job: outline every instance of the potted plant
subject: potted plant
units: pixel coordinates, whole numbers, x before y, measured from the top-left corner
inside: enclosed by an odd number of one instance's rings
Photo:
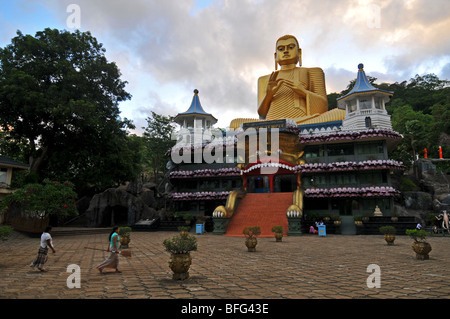
[[[179,227],[178,228],[179,232],[180,230],[180,234],[181,236],[185,236],[189,235],[189,233],[190,227],[185,226],[181,226]]]
[[[186,224],[186,225],[190,225],[193,218],[193,215],[189,213],[187,213],[183,215],[183,218]]]
[[[416,258],[420,260],[425,260],[429,259],[429,253],[432,249],[430,244],[425,240],[428,234],[425,230],[419,229],[407,229],[406,231],[406,235],[410,236],[414,241],[412,245],[412,247],[416,254]]]
[[[391,221],[393,222],[397,222],[398,220],[398,218],[397,213],[394,213],[391,217]]]
[[[119,233],[120,243],[122,248],[128,248],[129,242],[130,244],[131,238],[130,240],[131,227],[121,226],[119,229]]]
[[[340,234],[341,230],[340,228],[341,224],[341,217],[338,215],[332,215],[331,218],[332,222],[333,220],[334,230],[335,234]]]
[[[354,219],[354,223],[355,225],[360,227],[361,226],[363,225],[362,220],[362,215],[356,215],[352,218]]]
[[[283,227],[281,226],[273,226],[272,228],[272,232],[276,233],[275,234],[276,242],[280,242],[282,241],[283,233]]]
[[[331,221],[332,220],[334,225],[337,227],[339,227],[341,224],[341,217],[338,215],[332,215],[331,217]]]
[[[259,226],[255,226],[253,227],[245,227],[243,231],[244,234],[246,238],[245,244],[247,247],[249,252],[253,252],[256,251],[257,240],[256,236],[262,233]]]
[[[180,234],[164,240],[163,244],[166,250],[171,253],[171,257],[169,261],[169,266],[173,272],[173,280],[184,280],[189,278],[189,270],[192,260],[190,253],[192,251],[197,251],[197,241],[196,237],[188,234],[184,236]]]
[[[392,226],[383,226],[379,228],[379,230],[383,235],[384,233],[384,238],[388,245],[392,245],[394,244],[396,228]]]

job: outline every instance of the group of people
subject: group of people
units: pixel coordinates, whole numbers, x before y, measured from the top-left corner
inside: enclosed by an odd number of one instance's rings
[[[107,259],[106,259],[100,264],[96,267],[102,275],[104,268],[113,268],[116,272],[121,273],[118,267],[119,265],[120,241],[119,232],[119,226],[114,226],[111,232],[108,237],[108,246],[107,251],[110,253]],[[51,234],[52,226],[47,226],[41,236],[39,249],[36,257],[30,265],[30,267],[38,269],[43,272],[49,271],[45,268],[44,269],[45,264],[48,260],[48,251],[50,248],[54,254],[56,251],[54,248]]]

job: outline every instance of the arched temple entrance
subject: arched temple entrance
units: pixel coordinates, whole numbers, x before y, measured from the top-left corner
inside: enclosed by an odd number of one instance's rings
[[[263,160],[250,164],[243,169],[243,177],[244,189],[250,193],[268,193],[291,192],[295,191],[299,185],[299,176],[295,170],[295,166],[280,159],[278,162],[266,162]]]
[[[128,223],[128,207],[123,206],[119,205],[115,205],[113,206],[109,206],[105,207],[103,213],[102,217],[102,221],[100,225],[102,227],[108,227],[116,225],[127,225]]]

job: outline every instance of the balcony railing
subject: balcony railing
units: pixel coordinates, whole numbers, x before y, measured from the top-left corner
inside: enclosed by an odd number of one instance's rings
[[[349,118],[356,116],[362,116],[375,115],[379,114],[380,115],[388,115],[388,114],[385,110],[377,109],[365,109],[363,110],[355,110],[357,111],[347,113],[346,117]]]

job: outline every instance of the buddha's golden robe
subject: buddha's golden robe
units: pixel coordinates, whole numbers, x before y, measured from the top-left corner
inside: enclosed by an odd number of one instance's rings
[[[230,124],[230,129],[236,129],[243,123],[284,119],[292,119],[298,124],[307,124],[341,120],[345,117],[345,111],[337,109],[328,112],[328,105],[326,93],[324,74],[321,68],[310,68],[296,67],[292,69],[278,71],[277,80],[282,79],[298,82],[308,91],[306,97],[302,97],[286,85],[282,85],[272,98],[268,109],[264,109],[259,106],[258,113],[261,119],[250,119],[242,118],[234,119]],[[265,97],[267,85],[269,81],[270,75],[262,76],[258,81],[258,106]]]

